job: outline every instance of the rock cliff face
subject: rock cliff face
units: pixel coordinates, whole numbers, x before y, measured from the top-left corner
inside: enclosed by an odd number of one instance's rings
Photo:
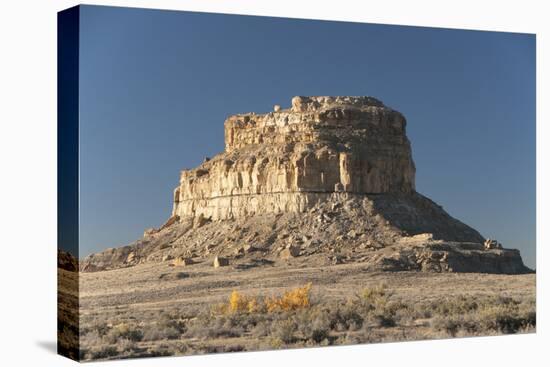
[[[60,249],[58,249],[58,268],[73,272],[77,271],[79,267],[78,265],[78,261],[74,256],[67,252]]]
[[[292,108],[260,115],[253,113],[231,116],[225,122],[225,152],[205,162],[196,169],[182,171],[179,186],[175,189],[173,214],[182,218],[202,215],[214,220],[248,216],[258,213],[302,212],[327,198],[327,193],[342,192],[358,194],[414,193],[415,170],[409,141],[406,135],[406,120],[400,113],[385,106],[379,101],[370,97],[293,97]]]
[[[405,271],[522,273],[531,271],[524,266],[519,251],[484,245],[485,240],[476,230],[453,218],[438,205],[415,191],[415,169],[403,115],[371,97],[293,97],[291,108],[285,109],[275,106],[274,111],[266,114],[251,113],[232,116],[225,121],[225,151],[191,170],[183,170],[175,190],[172,215],[162,227],[145,230],[143,238],[130,245],[90,255],[81,262],[81,271],[96,271],[151,262],[169,262],[181,259],[190,264],[222,257],[228,264],[239,262],[239,266],[287,261],[313,265],[363,261],[369,271]]]

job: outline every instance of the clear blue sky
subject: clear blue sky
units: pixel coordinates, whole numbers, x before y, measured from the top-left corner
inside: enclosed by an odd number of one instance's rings
[[[405,114],[417,169],[417,190],[439,203],[452,215],[479,230],[484,236],[496,238],[507,247],[520,248],[526,264],[535,266],[535,39],[534,35],[257,17],[83,6],[81,16],[80,196],[81,212],[80,257],[110,247],[125,245],[139,238],[145,228],[159,225],[170,216],[173,189],[177,186],[180,169],[198,166],[204,158],[223,151],[223,122],[228,115],[245,112],[269,112],[275,103],[287,107],[294,95],[371,95]]]

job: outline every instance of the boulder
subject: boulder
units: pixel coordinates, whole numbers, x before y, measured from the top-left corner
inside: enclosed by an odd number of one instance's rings
[[[227,266],[229,265],[229,262],[227,258],[216,256],[214,259],[213,264],[214,268],[217,268]]]
[[[486,239],[484,243],[484,248],[487,250],[498,249],[502,249],[503,247],[497,240],[491,239]]]
[[[300,252],[300,248],[296,246],[292,245],[290,245],[285,248],[281,251],[279,255],[281,259],[286,260],[290,259],[291,258],[299,256]]]
[[[129,264],[134,262],[135,258],[135,252],[130,252],[127,257],[126,262],[126,263],[130,263]]]
[[[180,256],[179,256],[175,258],[172,264],[174,265],[172,266],[187,266],[192,265],[194,264],[194,260],[193,262],[192,258]]]
[[[255,249],[252,245],[248,244],[246,244],[244,245],[239,247],[234,250],[234,255],[237,256],[241,256],[245,254],[248,254],[255,250]]]

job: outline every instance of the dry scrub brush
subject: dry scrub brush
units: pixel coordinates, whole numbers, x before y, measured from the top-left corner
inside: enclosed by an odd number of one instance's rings
[[[383,285],[367,288],[350,298],[340,300],[312,299],[312,285],[309,283],[272,296],[258,295],[246,295],[235,290],[229,296],[227,302],[216,306],[211,310],[180,310],[176,312],[163,312],[148,322],[129,319],[124,322],[109,323],[104,319],[85,318],[88,325],[81,330],[84,359],[106,359],[135,356],[169,355],[310,346],[367,343],[389,341],[499,334],[534,331],[536,324],[535,298],[521,299],[503,297],[458,295],[433,299],[404,300]],[[225,343],[227,338],[242,338],[242,343]],[[219,338],[220,344],[214,344]]]

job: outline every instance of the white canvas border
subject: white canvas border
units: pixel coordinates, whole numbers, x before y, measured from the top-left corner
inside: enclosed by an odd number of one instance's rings
[[[4,365],[19,365],[62,366],[74,363],[55,354],[56,320],[56,102],[56,12],[79,3],[72,1],[21,1],[5,1],[0,5],[2,52],[0,72],[2,104],[0,110],[0,151],[2,174],[0,221],[3,229],[2,299],[0,317],[1,359]],[[259,366],[304,365],[333,366],[341,364],[431,366],[497,365],[501,366],[540,365],[544,359],[548,360],[548,318],[543,310],[547,308],[548,281],[544,264],[549,261],[545,245],[549,240],[548,221],[549,194],[543,189],[550,186],[547,169],[549,128],[548,123],[548,74],[550,38],[544,1],[525,0],[521,2],[497,1],[366,1],[308,1],[266,0],[262,1],[168,0],[147,1],[143,0],[111,1],[89,1],[87,4],[110,5],[198,11],[320,19],[533,33],[537,34],[537,319],[537,334],[337,347],[185,357],[103,362],[101,366],[160,366],[220,364],[227,366]],[[29,217],[30,207],[39,207],[43,215]]]

